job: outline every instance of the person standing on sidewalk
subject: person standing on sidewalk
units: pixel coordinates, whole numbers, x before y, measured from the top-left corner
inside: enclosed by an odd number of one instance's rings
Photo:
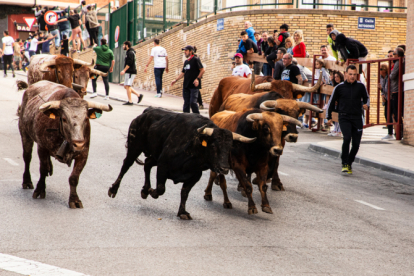
[[[34,35],[30,42],[29,50],[29,54],[30,58],[34,55],[36,54],[38,39],[38,33],[34,33]]]
[[[362,108],[367,110],[369,106],[369,96],[366,88],[364,84],[356,79],[358,72],[355,65],[349,65],[346,70],[347,76],[346,80],[335,87],[332,93],[332,95],[328,104],[328,110],[327,114],[328,124],[332,126],[332,113],[335,109],[335,103],[338,103],[337,107],[340,127],[342,131],[343,137],[342,152],[341,156],[342,160],[342,173],[352,174],[352,164],[359,149],[363,131],[363,113]],[[348,150],[352,139],[352,146],[351,151]]]
[[[98,40],[97,40],[100,23],[99,24],[97,16],[97,12],[94,7],[95,6],[89,5],[87,8],[87,13],[85,17],[86,19],[87,17],[87,21],[89,24],[90,43],[91,44],[87,47],[92,48],[98,45]]]
[[[131,93],[135,94],[138,98],[138,103],[142,102],[143,94],[138,94],[132,87],[133,81],[137,73],[136,66],[135,50],[131,48],[131,42],[126,40],[123,44],[123,50],[127,50],[125,60],[124,70],[120,72],[120,76],[125,74],[124,86],[127,92],[128,102],[127,102],[122,105],[133,105],[131,94]]]
[[[161,98],[162,96],[162,79],[164,71],[165,70],[167,74],[168,72],[168,58],[167,53],[165,49],[159,45],[160,43],[159,39],[154,39],[154,46],[151,51],[151,55],[148,61],[144,70],[145,74],[147,71],[147,69],[150,63],[154,60],[154,73],[157,92],[156,98]]]
[[[3,61],[4,77],[7,77],[7,66],[10,65],[12,71],[13,77],[14,78],[15,76],[13,64],[13,47],[15,42],[13,38],[14,37],[9,36],[9,33],[6,29],[3,33],[4,37],[2,38],[3,50],[2,48],[3,54]]]
[[[399,115],[398,105],[399,85],[399,73],[401,69],[402,71],[402,75],[406,74],[405,73],[405,66],[404,59],[402,59],[404,64],[400,64],[399,60],[395,60],[390,74],[389,77],[390,84],[391,100],[390,105],[391,103],[391,113],[390,111],[391,116],[394,120],[394,123],[397,123]],[[400,57],[404,58],[405,54],[404,50],[402,48],[398,47],[394,49],[393,56],[395,58]],[[404,88],[404,87],[403,86],[401,90],[403,94]],[[401,128],[401,138],[402,136],[402,126]],[[401,112],[403,112],[403,105],[402,108]]]
[[[101,46],[95,47],[93,49],[97,55],[96,64],[94,68],[95,69],[105,73],[112,73],[115,62],[114,57],[112,50],[108,47],[106,39],[101,39]],[[109,75],[105,77],[102,76],[105,88],[106,95],[104,99],[107,100],[109,99],[109,84],[108,79]],[[97,96],[96,87],[96,82],[99,76],[100,75],[96,75],[92,78],[93,94],[89,98],[93,98]]]
[[[182,72],[171,84],[172,87],[180,78],[184,77],[183,86],[183,96],[184,100],[183,113],[190,113],[190,106],[193,113],[200,113],[197,103],[197,99],[199,95],[199,89],[201,89],[201,79],[205,71],[201,62],[199,58],[195,54],[197,48],[192,46],[187,46],[183,48],[185,56],[188,60],[185,60]]]

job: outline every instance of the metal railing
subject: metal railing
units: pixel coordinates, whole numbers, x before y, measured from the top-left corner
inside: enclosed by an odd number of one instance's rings
[[[301,0],[301,5],[305,5],[318,7],[321,6],[321,7],[328,6],[338,7],[345,8],[350,7],[351,9],[356,8],[354,9],[359,8],[363,9],[368,8],[376,8],[378,12],[381,9],[386,9],[391,11],[395,9],[407,10],[407,7],[389,6],[370,5],[366,4],[345,4],[325,3],[316,3],[318,1],[311,1],[315,3],[304,3],[305,0]],[[296,8],[300,7],[298,5],[299,1],[296,2]]]

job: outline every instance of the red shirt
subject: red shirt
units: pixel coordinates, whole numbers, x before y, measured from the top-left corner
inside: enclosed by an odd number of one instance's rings
[[[293,57],[306,57],[306,47],[304,43],[302,42],[301,42],[293,48]]]
[[[283,36],[279,34],[278,39],[280,42],[283,42]],[[285,31],[280,32],[283,33],[285,33]]]

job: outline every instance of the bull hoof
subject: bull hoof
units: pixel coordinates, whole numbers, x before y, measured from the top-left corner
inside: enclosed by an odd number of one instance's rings
[[[223,203],[224,210],[225,209],[232,209],[232,203],[228,202],[230,203]]]
[[[271,185],[271,189],[275,191],[285,191],[285,190],[282,183],[278,183],[280,184],[273,184]]]
[[[263,207],[262,206],[262,211],[269,214],[273,214],[271,207],[267,206]]]
[[[26,182],[28,183],[23,183],[22,186],[23,189],[34,189],[34,187],[32,183],[33,182]]]
[[[117,193],[117,189],[115,189],[112,187],[110,188],[109,188],[108,192],[108,196],[112,198],[116,198],[115,197]]]
[[[82,209],[83,207],[83,205],[81,201],[80,200],[76,202],[72,202],[74,201],[69,202],[69,208],[74,209],[78,209],[76,208]]]
[[[212,201],[212,195],[204,195],[204,199],[207,201]]]
[[[243,197],[247,197],[247,195],[244,189],[241,190],[241,194]]]
[[[157,193],[157,190],[155,190],[151,188],[149,189],[148,190],[149,194],[155,199],[157,199],[159,197]]]
[[[147,199],[147,198],[149,194],[148,190],[146,190],[142,189],[141,191],[141,195],[142,199]]]
[[[180,219],[185,220],[192,220],[192,216],[191,218],[190,214],[183,214],[179,215]]]
[[[36,198],[44,199],[46,195],[46,192],[44,191],[37,191],[35,190],[32,196],[33,199],[38,199]]]
[[[248,212],[249,215],[256,214],[258,213],[257,209],[254,205],[254,207],[249,207]]]

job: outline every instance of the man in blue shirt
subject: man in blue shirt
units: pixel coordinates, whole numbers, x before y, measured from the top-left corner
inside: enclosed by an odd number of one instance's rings
[[[52,33],[49,33],[48,37],[45,40],[41,41],[38,42],[38,46],[40,43],[42,47],[42,54],[50,54],[50,41],[54,39],[54,38],[58,36],[58,34],[52,35]]]

